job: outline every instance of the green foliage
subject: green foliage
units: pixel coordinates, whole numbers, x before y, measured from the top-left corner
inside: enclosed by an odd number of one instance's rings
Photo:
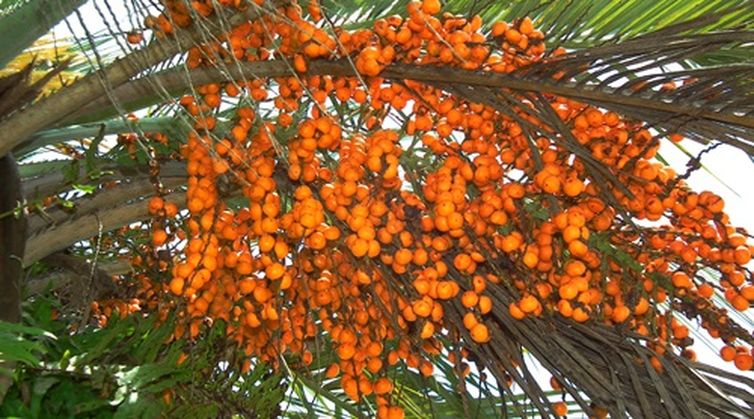
[[[166,344],[173,332],[174,319],[169,318],[159,326],[153,317],[127,316],[121,320],[116,312],[105,328],[87,327],[72,334],[67,326],[70,322],[52,319],[56,311],[54,299],[40,298],[26,305],[24,315],[27,325],[0,323],[0,360],[17,363],[15,371],[4,371],[13,376],[13,384],[0,407],[0,416],[37,418],[58,417],[128,418],[139,417],[147,418],[166,416],[215,417],[219,414],[250,414],[268,417],[275,413],[286,389],[282,376],[271,373],[267,365],[258,364],[247,374],[240,374],[237,368],[222,368],[224,357],[235,349],[227,347],[223,325],[218,323],[208,331],[206,336],[192,345],[182,340]],[[185,354],[187,359],[178,366],[180,354]],[[169,393],[171,402],[164,401]]]
[[[11,323],[0,321],[0,359],[9,363],[20,363],[29,366],[35,367],[41,364],[40,356],[44,354],[46,350],[45,345],[41,342],[45,339],[54,339],[55,337],[42,329]],[[0,374],[11,375],[13,371],[10,371],[2,365],[0,365]]]

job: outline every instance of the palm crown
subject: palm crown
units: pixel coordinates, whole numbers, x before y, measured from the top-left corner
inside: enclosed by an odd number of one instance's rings
[[[753,155],[752,48],[754,7],[747,1],[470,1],[284,2],[123,2],[124,17],[106,2],[61,1],[50,10],[43,1],[1,2],[4,78],[0,80],[2,203],[0,280],[7,291],[0,329],[10,343],[0,349],[13,378],[2,382],[5,400],[1,412],[18,415],[91,414],[150,415],[430,416],[467,417],[585,414],[677,417],[742,416],[752,408],[754,380],[695,361],[694,339],[722,348],[721,357],[745,372],[752,369],[750,244],[746,232],[731,226],[718,195],[692,192],[684,181],[708,151],[724,143]],[[681,175],[661,164],[660,138],[698,142],[706,147]],[[44,35],[63,18],[85,27],[62,51]],[[88,7],[104,21],[104,29],[92,33],[81,11]]]

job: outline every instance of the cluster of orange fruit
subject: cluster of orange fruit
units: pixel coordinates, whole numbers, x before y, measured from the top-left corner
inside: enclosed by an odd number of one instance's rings
[[[281,354],[297,354],[305,365],[312,362],[314,340],[324,329],[338,358],[325,375],[340,378],[344,392],[355,401],[374,395],[381,417],[401,417],[385,367],[401,362],[430,376],[433,369],[430,357],[443,350],[439,337],[460,326],[466,344],[484,344],[493,338],[488,319],[504,310],[514,317],[561,315],[579,322],[617,323],[650,338],[657,354],[674,347],[693,359],[689,327],[680,321],[684,315],[727,343],[721,355],[744,371],[752,368],[752,350],[745,346],[746,331],[735,325],[712,295],[721,294],[736,310],[747,310],[754,299],[751,274],[746,268],[753,249],[742,232],[731,227],[721,199],[711,192],[693,193],[671,169],[653,160],[660,143],[641,123],[558,96],[547,100],[578,142],[625,187],[600,185],[591,178],[583,159],[548,137],[528,138],[521,121],[540,126],[543,122],[521,111],[518,122],[492,108],[411,80],[385,80],[378,75],[395,62],[505,73],[544,59],[544,37],[527,18],[485,26],[478,16],[469,19],[442,13],[438,0],[410,1],[407,18],[396,16],[376,21],[372,29],[327,31],[315,1],[305,14],[295,2],[261,18],[233,27],[224,42],[197,46],[187,56],[191,67],[218,65],[218,60],[262,60],[285,57],[299,73],[286,77],[199,86],[197,97],[184,97],[180,102],[197,123],[182,149],[188,172],[187,206],[190,214],[183,229],[154,229],[153,249],[165,249],[165,243],[182,241],[186,244],[169,269],[142,284],[152,304],[169,293],[173,302],[159,307],[180,312],[174,338],[197,338],[206,319],[226,321],[228,336],[249,355],[275,364]],[[229,129],[221,128],[215,116],[223,97],[273,103],[276,117],[261,121],[253,107],[239,107]],[[306,75],[310,60],[350,56],[362,78]],[[249,203],[235,210],[227,206],[216,188],[221,178],[237,187]],[[362,126],[346,128],[334,106],[360,112]],[[149,210],[159,219],[176,216],[176,209],[154,197]],[[506,306],[496,303],[495,289],[511,289],[518,298]],[[463,307],[463,326],[446,321],[445,311],[459,306]],[[189,25],[176,17],[189,15],[169,6],[165,20]],[[401,128],[390,128],[387,118],[406,116]],[[702,270],[712,270],[720,279],[702,276]],[[682,311],[661,308],[668,302]]]

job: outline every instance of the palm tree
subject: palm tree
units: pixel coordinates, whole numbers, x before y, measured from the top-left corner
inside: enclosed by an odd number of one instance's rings
[[[91,302],[130,298],[140,273],[120,260],[125,253],[158,263],[160,256],[145,255],[145,228],[151,218],[146,201],[156,193],[185,209],[186,162],[178,157],[180,146],[195,126],[191,116],[182,111],[177,100],[206,84],[296,75],[283,53],[264,61],[228,61],[200,67],[187,66],[186,52],[249,20],[280,13],[282,1],[246,2],[244,11],[212,13],[206,18],[189,6],[194,23],[182,29],[173,21],[170,35],[160,35],[154,20],[149,20],[152,36],[142,40],[145,18],[157,7],[145,2],[77,1],[1,1],[0,33],[6,45],[0,57],[5,68],[64,18],[85,28],[63,57],[51,53],[57,42],[22,69],[0,79],[0,179],[0,288],[0,320],[28,325],[5,325],[0,333],[24,338],[0,350],[17,371],[8,396],[10,412],[21,412],[30,397],[24,383],[40,386],[39,400],[65,396],[47,390],[70,382],[89,390],[81,400],[118,400],[121,414],[273,415],[308,416],[336,415],[371,416],[378,408],[368,400],[355,405],[325,371],[333,361],[333,343],[328,336],[316,342],[317,355],[309,366],[295,356],[282,356],[275,368],[259,363],[247,372],[234,346],[220,338],[222,326],[209,328],[206,339],[163,344],[172,331],[154,324],[156,315],[112,321],[100,330],[93,327]],[[528,15],[546,36],[548,58],[508,74],[401,63],[387,65],[379,76],[396,83],[421,82],[463,101],[481,103],[521,125],[527,138],[547,137],[582,160],[603,201],[622,209],[611,190],[630,191],[572,135],[547,99],[556,96],[598,107],[647,124],[658,137],[677,133],[710,149],[724,143],[754,156],[754,42],[754,6],[746,0],[688,0],[480,1],[458,0],[445,3],[443,11],[466,16],[480,15],[486,24],[496,21],[519,22]],[[746,375],[729,372],[670,353],[658,358],[642,337],[624,328],[595,322],[579,323],[555,314],[515,321],[506,310],[490,313],[491,342],[479,345],[459,330],[479,368],[461,379],[448,351],[432,358],[436,373],[428,378],[402,365],[391,369],[398,402],[409,416],[471,417],[553,415],[555,403],[566,395],[571,411],[593,415],[605,408],[612,416],[661,417],[744,417],[754,408],[754,381]],[[370,28],[381,19],[404,12],[409,1],[321,1],[325,30]],[[309,61],[305,76],[357,77],[352,57]],[[729,316],[733,337],[751,345],[752,318]],[[362,127],[364,115],[347,108],[329,109],[342,126]],[[632,268],[639,262],[611,247],[608,236],[601,244],[605,259]],[[501,286],[488,291],[496,306],[507,307],[519,298],[516,291]],[[421,184],[434,163],[418,157],[403,163]],[[232,100],[220,107],[220,125],[248,102]],[[236,188],[221,192],[228,207],[248,205]],[[44,85],[63,74],[79,77],[52,91]],[[463,307],[448,303],[446,317],[462,324]],[[87,10],[104,21],[104,27],[93,32],[82,12]],[[556,377],[564,391],[546,391],[543,375]],[[51,306],[68,322],[39,322],[40,315],[50,316]],[[275,139],[285,146],[294,132],[283,130]],[[695,81],[674,89],[659,89],[680,80]],[[38,385],[45,370],[58,381]],[[113,404],[95,403],[93,408],[112,413]],[[690,171],[701,166],[700,156],[690,156]],[[486,258],[501,262],[490,269],[508,270],[497,254]],[[69,362],[77,363],[75,380],[65,370]],[[258,106],[260,115],[271,120],[276,114]],[[679,313],[686,309],[679,298],[671,308]],[[114,286],[108,277],[119,274],[124,279]],[[162,404],[160,397],[173,397],[178,403]],[[650,359],[659,359],[662,368],[652,368]],[[159,133],[165,141],[145,141]],[[82,372],[85,365],[103,375]],[[542,121],[541,127],[526,122],[532,118]],[[57,342],[42,330],[56,331]],[[722,290],[715,301],[725,305]],[[450,333],[445,348],[454,348]],[[702,332],[693,338],[710,341]],[[279,184],[291,183],[276,174]],[[123,393],[140,395],[130,401]],[[175,365],[187,353],[189,361]],[[397,275],[396,284],[409,284]],[[74,333],[64,332],[73,323]]]

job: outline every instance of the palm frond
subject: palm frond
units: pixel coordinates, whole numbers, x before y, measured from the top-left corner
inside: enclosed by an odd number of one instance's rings
[[[468,102],[484,103],[521,124],[531,139],[542,135],[582,159],[594,184],[603,185],[605,200],[619,208],[612,190],[623,190],[617,174],[604,167],[575,139],[570,126],[555,115],[546,98],[558,96],[590,104],[646,122],[661,135],[679,133],[697,142],[725,142],[754,156],[754,68],[750,46],[754,41],[754,8],[742,1],[635,1],[594,0],[589,2],[523,1],[508,4],[470,1],[451,2],[446,10],[465,12],[479,10],[483,15],[509,19],[530,14],[550,36],[551,45],[569,48],[567,55],[554,55],[509,75],[393,63],[380,76],[393,81],[414,80],[441,89]],[[708,366],[690,364],[671,354],[660,358],[665,374],[658,374],[648,360],[657,355],[646,346],[642,337],[596,324],[584,326],[554,316],[516,321],[504,310],[490,314],[492,342],[487,345],[467,344],[499,386],[491,397],[474,397],[457,389],[469,383],[454,377],[452,366],[436,361],[444,376],[429,381],[412,371],[403,371],[399,401],[415,417],[442,409],[463,416],[501,411],[501,415],[551,412],[553,397],[539,382],[524,354],[535,356],[543,368],[560,380],[581,411],[592,414],[591,402],[607,407],[614,416],[658,417],[743,416],[754,407],[751,396],[754,384],[743,379],[736,387],[727,382],[731,375]],[[101,74],[111,83],[107,88],[94,75],[0,123],[0,131],[7,132],[10,139],[0,143],[0,154],[12,150],[21,155],[50,144],[88,136],[132,131],[132,124],[101,119],[163,103],[202,84],[227,81],[291,76],[291,68],[285,60],[244,63],[225,68],[186,70],[181,64],[158,72],[157,67],[198,41],[195,33],[187,31],[174,44],[157,41],[108,66]],[[143,171],[130,181],[75,201],[75,211],[56,210],[31,217],[26,265],[101,231],[110,231],[148,216],[142,199],[153,191],[153,185]],[[344,411],[356,416],[372,413],[367,403],[362,411],[347,405],[335,382],[325,381],[321,371],[312,373],[291,368],[288,372],[299,398],[292,403],[311,416]],[[403,2],[324,2],[331,19],[353,26],[402,10]],[[29,195],[45,196],[72,190],[54,164],[25,167]],[[309,75],[355,76],[350,60],[310,62]],[[519,297],[517,290],[501,286],[489,291],[497,307],[507,307]],[[503,269],[508,277],[517,273],[510,260],[489,256],[490,270]],[[464,309],[450,302],[444,307],[451,324],[461,324]],[[165,176],[167,188],[179,187],[185,179],[182,165],[175,164],[175,177]],[[165,129],[164,120],[147,118],[142,129]],[[463,328],[447,332],[463,335],[463,342],[474,342]],[[167,196],[182,207],[186,199],[179,193]],[[507,385],[508,378],[525,393],[523,398]],[[199,35],[218,35],[222,30],[212,27]],[[528,124],[522,115],[533,117],[542,125]],[[308,399],[322,400],[322,405],[307,406]],[[382,273],[394,283],[407,280]],[[101,121],[81,126],[69,126],[84,121]],[[463,276],[451,268],[451,275]]]
[[[98,136],[104,125],[103,135],[109,135],[141,131],[146,132],[160,132],[177,138],[186,130],[181,128],[184,124],[180,119],[164,117],[156,118],[144,118],[137,121],[119,120],[107,120],[96,122],[50,129],[36,133],[24,146],[16,150],[14,154],[22,158],[33,151],[46,146],[68,141]]]
[[[486,17],[513,19],[529,13],[548,34],[548,41],[551,46],[567,46],[574,54],[556,60],[564,65],[589,63],[580,73],[580,80],[609,77],[611,81],[629,77],[635,84],[636,70],[625,69],[627,64],[642,64],[645,75],[638,75],[654,86],[662,85],[661,80],[675,80],[706,76],[705,80],[723,76],[729,81],[725,88],[734,88],[749,76],[749,68],[745,63],[752,58],[747,53],[749,47],[743,46],[754,10],[750,4],[736,0],[721,0],[714,3],[714,13],[706,13],[711,2],[685,2],[682,7],[668,0],[656,4],[639,1],[617,3],[603,0],[583,2],[524,1],[509,3],[496,3],[468,1],[450,2],[446,10],[461,12],[474,9]],[[83,79],[75,89],[67,89],[68,110],[73,96],[78,100],[100,98],[96,103],[75,112],[58,110],[56,121],[28,121],[29,131],[34,126],[48,126],[59,121],[86,122],[114,116],[114,110],[101,110],[108,105],[99,83],[88,84]],[[342,21],[380,18],[401,10],[405,2],[398,1],[383,5],[357,2],[323,4],[323,9],[333,11],[333,19]],[[164,94],[175,95],[184,92],[186,82],[162,85],[158,77],[152,80],[145,78],[141,81],[150,95],[128,96],[114,93],[112,98],[128,110],[142,109],[166,98]],[[155,42],[146,49],[130,53],[124,61],[145,70],[176,53],[175,46]],[[116,87],[125,81],[124,77],[139,70],[123,68],[117,61],[108,69],[111,86]],[[676,90],[661,100],[688,100],[709,84],[700,82],[692,88]],[[715,70],[714,65],[732,62],[743,63],[740,74]],[[664,45],[665,37],[674,35],[674,43],[665,54],[649,50],[649,45]],[[677,71],[671,75],[664,68],[674,64],[695,67],[693,71]],[[582,101],[594,97],[596,92],[581,92],[571,92]],[[733,140],[738,132],[726,125],[722,136]],[[603,82],[601,99],[614,94]],[[655,119],[666,121],[671,116],[664,112]],[[621,110],[620,106],[631,101],[624,98],[614,107]],[[538,68],[556,68],[550,62]],[[634,103],[635,108],[644,107],[645,102]],[[728,30],[728,35],[710,33]],[[157,96],[153,86],[159,86],[161,91]],[[635,13],[642,17],[639,21],[633,18]],[[189,32],[182,40],[192,39]],[[14,137],[22,138],[27,135],[20,133]],[[675,124],[679,124],[678,118],[671,118]],[[650,76],[658,70],[663,74]],[[736,97],[743,98],[746,94],[740,93]],[[539,84],[541,76],[533,79]],[[56,102],[53,108],[62,108]],[[572,79],[563,78],[564,83]]]
[[[662,63],[662,55],[675,53],[692,55],[696,48],[721,49],[754,37],[754,32],[730,32],[677,37],[649,36],[625,43],[592,48],[532,65],[518,73],[509,75],[476,72],[447,68],[393,64],[382,73],[383,78],[463,85],[475,90],[468,97],[477,97],[477,92],[489,91],[493,96],[501,87],[512,91],[559,95],[614,111],[644,121],[665,133],[680,133],[693,140],[701,142],[721,141],[754,155],[754,85],[748,82],[754,74],[754,65],[742,64],[733,71],[728,67],[701,68],[643,75],[631,70],[618,70],[627,62],[643,62],[642,71],[658,70]],[[166,70],[121,86],[111,96],[129,109],[127,98],[140,97],[140,106],[158,101],[157,96],[148,97],[154,83],[172,92],[186,91],[186,84],[227,81],[228,77],[243,79],[248,73],[261,77],[277,77],[289,74],[289,69],[285,62],[266,61],[242,64],[227,71],[200,69],[187,74],[181,69]],[[310,74],[353,75],[353,69],[347,59],[334,62],[312,62]],[[82,110],[81,115],[107,106],[107,99],[99,99]],[[658,87],[670,82],[687,84],[673,90],[663,91]],[[570,73],[557,80],[553,79],[554,74],[567,69]],[[660,42],[666,45],[660,54],[657,49]],[[609,75],[609,80],[599,80],[603,75]]]
[[[29,46],[48,32],[55,25],[86,2],[85,0],[64,0],[56,1],[51,7],[50,3],[44,0],[27,0],[16,6],[9,12],[0,16],[0,37],[3,41],[3,48],[0,52],[0,68],[5,66],[16,56]],[[22,2],[13,2],[17,4]]]
[[[564,1],[542,0],[521,0],[506,2],[487,0],[456,0],[445,3],[444,10],[451,13],[467,16],[478,14],[487,22],[498,20],[513,21],[528,15],[547,36],[548,43],[553,46],[561,46],[571,49],[584,49],[611,41],[631,39],[646,33],[672,28],[679,23],[700,18],[697,30],[706,32],[730,28],[751,29],[754,10],[747,0],[717,0],[711,1],[693,0],[680,3],[674,0],[664,0],[649,2],[642,0],[630,0],[618,2],[610,0],[568,0]],[[370,26],[374,21],[405,10],[408,0],[390,1],[351,1],[327,0],[322,2],[322,8],[335,21],[354,27]],[[725,19],[709,18],[723,14]],[[742,55],[733,55],[730,60]]]

